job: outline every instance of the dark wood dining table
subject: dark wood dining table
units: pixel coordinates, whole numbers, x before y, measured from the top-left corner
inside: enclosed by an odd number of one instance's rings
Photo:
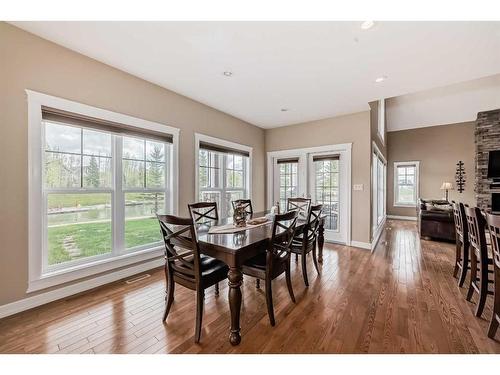
[[[240,327],[240,316],[242,296],[241,287],[243,279],[242,266],[245,261],[260,253],[265,251],[271,238],[272,232],[272,223],[270,220],[268,224],[256,227],[235,233],[221,234],[223,233],[211,234],[208,233],[210,226],[206,225],[201,225],[197,229],[200,252],[225,262],[229,266],[228,279],[229,290],[228,295],[231,317],[231,322],[229,340],[232,345],[237,345],[241,342]],[[324,225],[325,217],[323,214],[320,219],[318,238],[318,262],[322,262],[322,257],[324,241]],[[299,218],[297,222],[296,231],[301,231],[306,227],[307,220],[303,218]],[[215,225],[218,226],[227,224],[232,222],[232,218],[225,218],[212,223],[211,226]],[[269,214],[269,211],[253,213],[253,218],[261,217]]]

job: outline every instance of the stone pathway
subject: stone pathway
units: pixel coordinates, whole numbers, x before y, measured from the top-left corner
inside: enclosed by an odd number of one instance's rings
[[[74,240],[73,236],[69,235],[71,236],[66,236],[63,240],[63,246],[65,250],[72,258],[78,257],[81,255],[81,251],[76,244],[75,240]]]

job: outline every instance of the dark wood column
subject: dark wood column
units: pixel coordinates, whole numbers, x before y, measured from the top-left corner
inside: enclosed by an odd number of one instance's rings
[[[237,345],[241,342],[240,329],[240,317],[241,305],[242,297],[241,288],[243,277],[240,267],[230,267],[228,274],[228,280],[229,290],[228,294],[230,309],[231,316],[230,343],[233,345]]]

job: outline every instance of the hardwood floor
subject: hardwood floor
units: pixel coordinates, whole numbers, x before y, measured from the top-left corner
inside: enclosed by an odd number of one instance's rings
[[[453,273],[454,244],[419,240],[414,222],[389,221],[374,253],[365,250],[337,245],[325,245],[322,275],[317,277],[310,256],[309,265],[310,288],[304,286],[299,264],[293,260],[292,280],[297,303],[293,304],[289,298],[284,277],[279,277],[273,284],[276,326],[271,328],[268,320],[263,289],[257,290],[253,279],[245,278],[243,290],[242,323],[242,344],[234,348],[228,343],[229,311],[227,299],[227,285],[221,285],[220,297],[215,297],[213,288],[207,290],[201,344],[194,344],[195,293],[181,287],[176,288],[175,301],[166,324],[160,323],[164,307],[164,278],[162,270],[153,271],[151,278],[129,285],[121,281],[84,294],[63,300],[0,320],[0,353],[296,353],[500,353],[500,342],[486,337],[492,302],[490,296],[482,320],[473,316],[475,304],[465,301],[466,288],[457,288]]]

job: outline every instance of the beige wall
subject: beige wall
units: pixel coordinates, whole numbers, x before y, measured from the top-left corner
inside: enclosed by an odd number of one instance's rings
[[[195,199],[194,184],[194,131],[248,145],[253,147],[253,176],[252,197],[257,210],[263,209],[265,196],[264,130],[211,108],[35,36],[5,23],[0,24],[0,237],[0,305],[26,297],[28,274],[28,239],[27,232],[28,192],[27,103],[24,90],[29,89],[180,128],[179,202],[180,214],[187,214],[186,205]]]
[[[352,142],[352,184],[363,184],[363,191],[352,191],[352,240],[366,243],[370,241],[370,111],[358,113],[322,120],[266,130],[266,152],[272,151],[347,143]]]
[[[451,182],[455,185],[455,177],[456,163],[461,159],[464,163],[467,179],[464,192],[460,194],[457,190],[450,191],[449,199],[460,201],[474,205],[475,201],[474,189],[475,169],[474,155],[475,155],[474,137],[475,123],[470,121],[464,123],[454,124],[391,132],[388,133],[388,152],[387,207],[388,215],[409,216],[416,216],[415,208],[408,208],[394,207],[394,172],[393,163],[397,161],[420,161],[420,197],[430,199],[438,199],[444,197],[444,191],[439,190],[443,181]]]

